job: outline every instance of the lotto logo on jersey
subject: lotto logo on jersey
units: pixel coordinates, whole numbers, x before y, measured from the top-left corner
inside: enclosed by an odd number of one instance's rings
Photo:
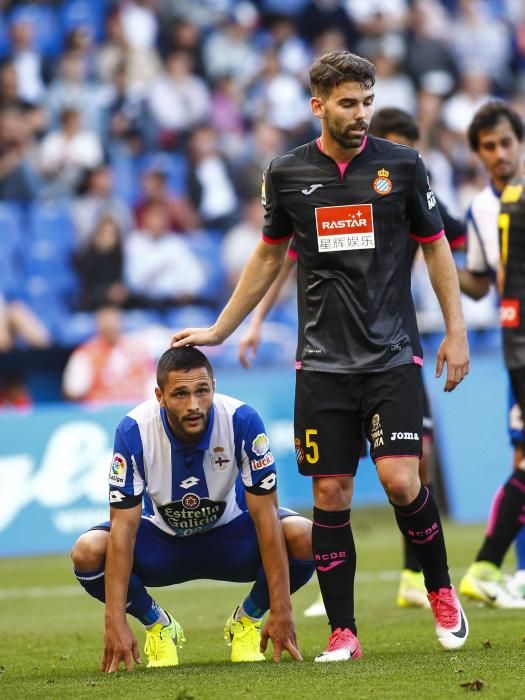
[[[315,213],[319,252],[329,252],[343,250],[374,249],[375,245],[372,204],[362,204],[360,205],[349,205],[325,207],[319,207],[315,209]]]
[[[121,485],[125,483],[126,472],[127,468],[127,463],[126,459],[123,455],[119,453],[114,453],[110,469],[109,479],[110,483],[117,485]]]
[[[500,323],[503,328],[515,328],[520,326],[520,301],[517,299],[502,299],[500,303]]]

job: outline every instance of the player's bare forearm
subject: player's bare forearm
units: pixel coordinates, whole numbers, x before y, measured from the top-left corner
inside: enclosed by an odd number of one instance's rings
[[[470,298],[477,301],[484,297],[488,294],[491,285],[490,276],[487,274],[477,275],[465,269],[457,268],[457,273],[461,291]]]
[[[243,271],[233,294],[213,326],[207,329],[188,328],[174,333],[172,337],[172,346],[177,347],[187,345],[217,345],[222,343],[240,324],[259,302],[267,291],[278,274],[283,262],[287,247],[287,243],[272,245],[261,241],[254,250]]]
[[[444,237],[423,245],[423,252],[428,269],[430,279],[442,311],[446,328],[446,336],[438,351],[436,367],[436,376],[440,378],[445,362],[447,365],[447,377],[444,388],[445,392],[451,391],[459,384],[469,371],[469,353],[465,322],[461,307],[459,283],[456,270],[448,242]]]
[[[261,649],[265,650],[269,637],[272,641],[274,650],[274,660],[279,662],[282,651],[287,650],[296,661],[301,659],[297,644],[294,623],[293,625],[290,595],[288,560],[284,537],[278,514],[277,499],[275,494],[264,496],[257,496],[246,493],[247,504],[256,529],[261,556],[267,580],[270,597],[270,615],[262,633]]]
[[[277,276],[264,296],[255,309],[254,314],[258,321],[263,321],[276,302],[281,292],[281,291],[296,263],[292,258],[286,257]]]
[[[261,334],[261,328],[263,321],[277,300],[283,287],[296,263],[293,259],[287,257],[284,262],[276,278],[262,299],[255,308],[249,325],[242,337],[239,346],[239,358],[244,367],[250,367],[250,358],[255,356],[260,342]]]
[[[129,509],[119,509],[111,508],[111,527],[106,555],[105,570],[105,594],[106,598],[104,652],[102,662],[102,670],[109,673],[117,671],[122,660],[125,664],[128,671],[133,670],[133,661],[141,662],[137,643],[127,623],[126,616],[126,600],[132,566],[135,539],[140,519],[141,505]]]

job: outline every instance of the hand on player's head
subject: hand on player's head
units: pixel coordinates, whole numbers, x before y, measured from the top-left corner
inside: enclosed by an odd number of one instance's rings
[[[220,344],[223,340],[216,331],[214,326],[207,328],[187,328],[180,331],[176,331],[172,336],[170,347],[182,347],[187,345],[198,346],[216,345]]]

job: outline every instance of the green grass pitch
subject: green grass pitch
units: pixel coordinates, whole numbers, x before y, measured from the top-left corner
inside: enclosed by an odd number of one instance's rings
[[[224,621],[247,590],[246,586],[200,582],[156,591],[155,596],[184,626],[187,642],[180,654],[181,664],[175,668],[146,671],[143,665],[132,674],[122,672],[106,677],[98,671],[103,639],[103,606],[82,592],[73,579],[68,556],[41,557],[0,560],[0,700],[15,698],[153,698],[176,700],[216,700],[240,698],[269,699],[388,698],[433,700],[464,697],[477,688],[484,698],[525,698],[525,611],[497,611],[465,603],[472,630],[465,649],[447,653],[437,644],[430,611],[397,609],[394,605],[400,556],[399,537],[391,511],[380,509],[354,511],[353,520],[358,552],[357,615],[364,658],[355,662],[320,665],[312,663],[313,657],[324,647],[329,631],[324,619],[304,619],[301,611],[316,597],[317,587],[310,584],[294,596],[294,611],[303,664],[286,660],[278,666],[269,660],[263,664],[229,664],[228,649],[221,638]],[[483,531],[481,526],[459,526],[447,522],[445,527],[449,548],[449,560],[455,584],[476,552]],[[139,624],[131,623],[142,647],[145,638]]]

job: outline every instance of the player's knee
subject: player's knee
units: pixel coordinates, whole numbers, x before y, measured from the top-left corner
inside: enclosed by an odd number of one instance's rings
[[[413,501],[417,497],[420,487],[420,483],[418,475],[414,475],[406,473],[392,473],[382,477],[382,484],[390,501],[396,504],[401,505],[407,504]]]
[[[104,566],[107,544],[108,532],[101,530],[91,530],[80,536],[73,547],[71,552],[71,556],[74,566],[77,571],[93,571]]]
[[[313,558],[312,549],[312,536],[311,538],[312,525],[311,521],[306,518],[299,516],[291,516],[286,518],[282,521],[282,525],[287,549],[289,556],[295,559],[302,560],[310,560]]]
[[[344,510],[349,508],[352,496],[353,479],[350,477],[325,477],[321,478],[315,478],[313,483],[314,499],[315,506],[323,510],[332,511]]]

